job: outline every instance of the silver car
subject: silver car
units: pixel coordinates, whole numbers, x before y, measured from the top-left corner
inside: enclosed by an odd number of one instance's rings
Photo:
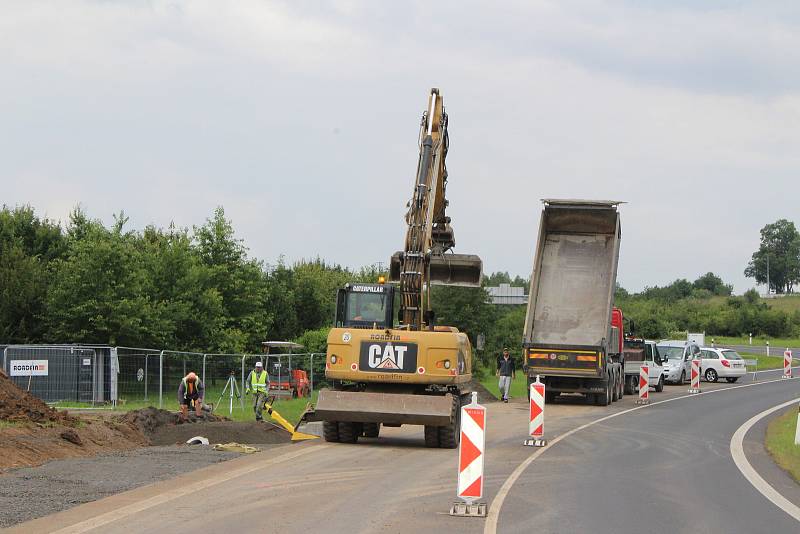
[[[664,376],[665,380],[672,383],[681,384],[685,383],[691,376],[691,360],[700,356],[701,350],[698,344],[693,341],[669,340],[661,341],[657,344],[658,350],[664,363]]]

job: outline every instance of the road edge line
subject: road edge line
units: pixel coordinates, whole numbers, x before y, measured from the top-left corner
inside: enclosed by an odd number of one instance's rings
[[[737,467],[750,484],[766,498],[779,508],[795,519],[800,521],[800,508],[786,498],[760,476],[747,459],[742,445],[746,434],[758,421],[783,408],[800,402],[800,397],[763,411],[752,417],[737,429],[730,441],[730,452]]]
[[[689,398],[694,398],[704,395],[743,388],[775,383],[785,383],[785,379],[775,379],[761,382],[756,382],[720,389],[706,391],[699,393],[687,394],[677,397],[654,402],[648,405],[641,405],[608,415],[575,428],[549,441],[549,445],[536,451],[522,462],[517,467],[505,481],[490,505],[484,528],[484,534],[496,534],[499,517],[499,513],[505,499],[514,483],[529,465],[536,459],[559,442],[584,429],[610,419],[652,406]]]

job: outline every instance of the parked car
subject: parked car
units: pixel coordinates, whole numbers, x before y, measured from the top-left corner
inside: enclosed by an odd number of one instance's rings
[[[691,377],[691,360],[700,356],[701,350],[700,346],[694,341],[670,340],[664,340],[657,343],[657,348],[664,364],[664,376],[666,381],[677,384],[683,384]]]
[[[724,378],[730,383],[736,382],[738,378],[746,374],[746,368],[745,363],[741,356],[734,350],[721,348],[702,347],[700,357],[701,375],[707,382],[717,382],[719,378]]]
[[[625,394],[634,394],[638,388],[639,380],[640,368],[642,364],[648,364],[649,383],[658,392],[663,391],[664,381],[662,360],[655,342],[636,338],[625,338],[624,343]]]

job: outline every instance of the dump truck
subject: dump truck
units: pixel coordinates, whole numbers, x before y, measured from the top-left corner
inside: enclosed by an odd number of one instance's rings
[[[623,397],[623,315],[621,310],[613,308],[621,232],[618,208],[620,202],[608,201],[544,199],[523,335],[523,355],[529,385],[539,376],[545,384],[546,402],[551,402],[560,394],[579,393],[598,405],[607,405]]]
[[[374,283],[350,283],[337,291],[335,323],[328,336],[325,369],[326,379],[333,387],[320,390],[316,406],[305,416],[308,421],[323,421],[323,435],[326,441],[355,443],[360,437],[378,437],[381,426],[420,425],[424,427],[424,440],[427,447],[456,448],[460,437],[460,406],[468,402],[472,367],[472,348],[468,336],[453,326],[438,325],[430,303],[431,286],[435,284],[479,287],[482,274],[482,262],[478,256],[452,253],[455,241],[450,219],[445,212],[448,205],[445,195],[448,176],[445,161],[448,149],[448,119],[439,89],[431,89],[427,110],[422,117],[419,139],[419,159],[405,218],[406,228],[404,248],[390,257],[389,280],[379,280]]]

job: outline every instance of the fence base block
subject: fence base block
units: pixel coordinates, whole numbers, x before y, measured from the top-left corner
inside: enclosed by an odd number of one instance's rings
[[[487,504],[482,502],[476,503],[454,502],[450,510],[450,516],[473,517],[486,517],[487,511]]]

